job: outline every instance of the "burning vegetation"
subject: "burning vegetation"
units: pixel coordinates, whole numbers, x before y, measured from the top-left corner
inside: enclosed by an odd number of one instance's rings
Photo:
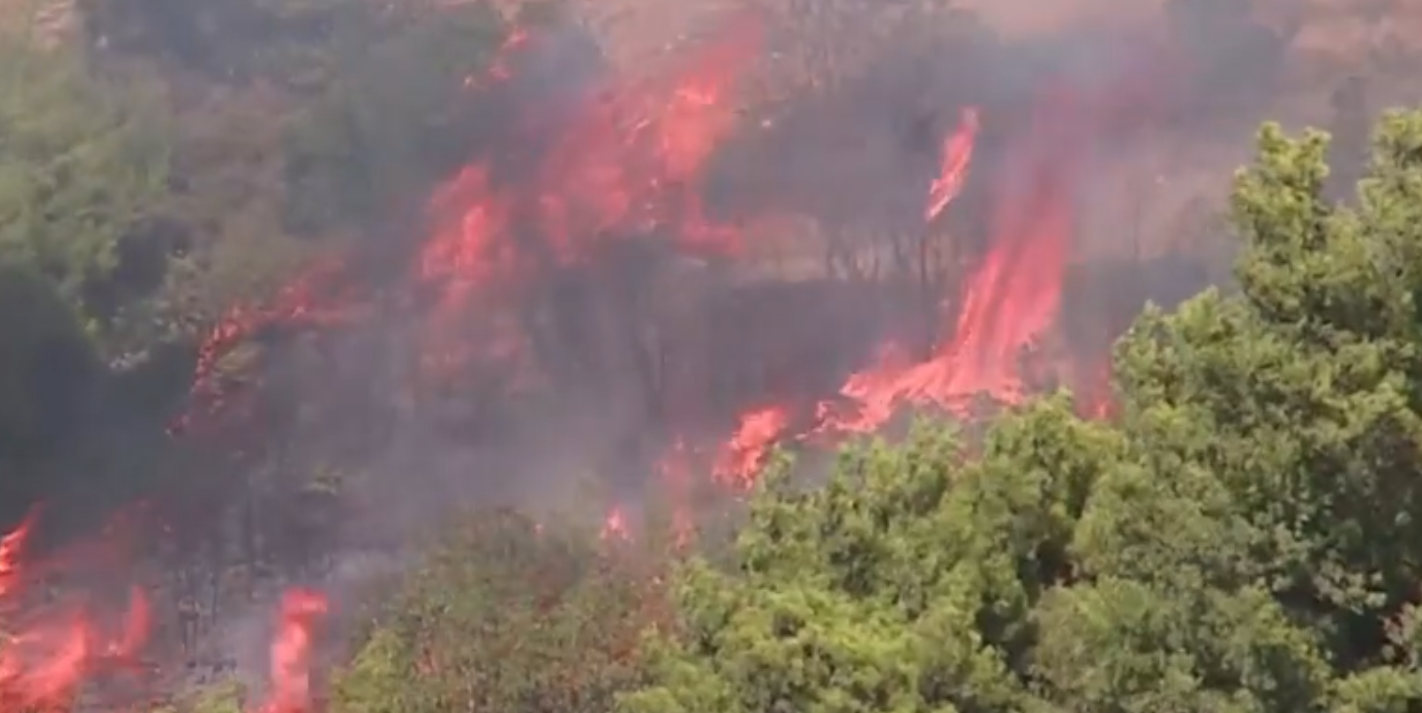
[[[885,188],[910,194],[872,197],[917,207],[911,232],[921,254],[886,274],[843,280],[820,274],[778,286],[741,264],[753,250],[748,235],[781,208],[740,214],[735,200],[715,216],[706,203],[708,167],[721,145],[744,127],[745,86],[763,51],[762,19],[748,15],[728,24],[716,38],[672,61],[665,72],[622,84],[614,76],[580,88],[555,119],[518,87],[521,68],[547,61],[544,37],[534,30],[512,30],[484,76],[469,76],[464,86],[494,102],[511,102],[505,145],[460,167],[430,198],[423,240],[405,257],[407,268],[370,270],[361,254],[326,256],[266,301],[233,306],[199,348],[190,409],[171,425],[174,438],[221,437],[259,415],[266,387],[254,374],[223,373],[235,352],[253,341],[338,340],[343,333],[403,326],[413,340],[380,359],[402,359],[402,396],[416,411],[467,399],[561,399],[618,414],[610,469],[647,473],[704,473],[732,492],[748,491],[775,446],[822,448],[882,429],[901,409],[918,408],[963,415],[979,400],[1014,405],[1042,383],[1071,383],[1088,413],[1106,414],[1110,396],[1103,388],[1109,328],[1089,350],[1055,351],[1029,373],[1025,353],[1057,341],[1075,224],[1073,192],[1093,143],[1108,126],[1116,86],[1084,88],[1044,76],[1026,120],[1018,117],[993,170],[983,236],[946,235],[943,228],[963,187],[976,180],[978,132],[999,117],[972,104],[938,108],[958,117],[909,164],[936,168]],[[26,547],[33,520],[5,536],[2,566],[8,642],[0,660],[0,701],[23,710],[66,706],[89,677],[118,671],[143,676],[137,657],[148,637],[148,601],[136,583],[122,611],[106,611],[63,593],[57,601],[27,606],[26,590],[77,559],[34,559]],[[253,712],[289,713],[309,708],[311,633],[328,606],[319,592],[293,589],[283,597],[271,651],[271,691]],[[930,252],[963,238],[985,246],[951,265],[933,263]],[[607,535],[629,537],[625,511],[615,505],[604,524]],[[847,331],[836,303],[877,326]],[[889,230],[904,230],[906,216],[887,216]]]
[[[653,72],[616,73],[569,44],[559,25],[512,25],[482,71],[461,78],[458,103],[481,107],[478,145],[445,174],[395,241],[354,241],[309,259],[298,276],[265,296],[230,306],[205,330],[182,411],[168,422],[168,438],[246,469],[275,450],[276,434],[315,434],[321,441],[283,450],[282,457],[344,471],[401,470],[420,460],[391,454],[459,451],[443,479],[348,478],[328,487],[233,486],[190,500],[155,497],[134,525],[119,517],[96,546],[35,547],[42,508],[0,539],[0,713],[146,704],[153,688],[174,685],[155,658],[191,659],[189,619],[155,624],[148,571],[131,565],[140,547],[168,548],[187,560],[218,561],[229,506],[262,487],[291,514],[277,544],[258,544],[259,517],[249,509],[236,516],[244,547],[279,549],[306,564],[381,540],[359,513],[448,498],[530,499],[530,490],[568,489],[567,483],[484,483],[481,473],[517,461],[525,472],[576,460],[608,487],[604,543],[637,541],[650,491],[664,499],[679,548],[698,536],[708,491],[720,506],[753,490],[776,448],[823,454],[864,435],[894,431],[899,416],[920,411],[967,421],[1064,385],[1081,417],[1109,420],[1117,407],[1111,388],[1110,347],[1147,301],[1174,302],[1206,285],[1205,258],[1183,250],[1084,257],[1081,213],[1094,162],[1126,137],[1177,121],[1170,91],[1197,78],[1184,49],[1166,44],[1119,69],[1082,72],[1033,68],[1008,80],[991,65],[1000,47],[956,51],[952,90],[919,93],[937,75],[907,68],[902,87],[895,52],[886,45],[822,85],[779,87],[771,58],[786,35],[767,14],[737,13],[704,40],[684,43]],[[322,705],[315,641],[334,603],[308,570],[311,586],[287,587],[275,599],[265,692],[246,705],[248,713],[309,713]],[[657,609],[621,628],[608,647],[630,651],[642,624],[673,619]],[[667,605],[660,570],[636,594],[647,608]],[[421,674],[455,666],[430,653]],[[771,233],[782,256],[767,258]],[[174,574],[172,588],[198,587]],[[529,604],[541,613],[562,600]]]

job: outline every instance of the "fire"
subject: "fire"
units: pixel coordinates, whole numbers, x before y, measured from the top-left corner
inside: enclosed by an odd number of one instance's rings
[[[325,596],[312,590],[294,589],[284,595],[280,606],[278,629],[270,648],[270,671],[268,699],[254,713],[309,713],[312,709],[312,663],[315,628],[328,612],[328,602]]]
[[[193,406],[169,427],[171,435],[186,432],[231,405],[232,394],[221,373],[220,364],[233,350],[254,336],[268,331],[305,329],[350,323],[363,312],[346,298],[344,263],[341,259],[328,257],[315,262],[266,302],[257,304],[239,304],[229,309],[206,334],[197,350],[195,370],[190,395]]]
[[[34,511],[16,528],[0,538],[0,708],[7,710],[53,710],[66,708],[89,677],[100,672],[138,669],[137,657],[147,641],[151,612],[143,590],[131,586],[116,625],[111,624],[110,613],[76,587],[61,587],[57,592],[39,591],[40,575],[58,572],[65,563],[62,556],[52,561],[32,560],[27,549],[37,518]]]
[[[510,65],[512,60],[520,51],[524,50],[532,39],[532,34],[521,28],[514,28],[500,45],[490,62],[488,70],[483,77],[470,76],[465,78],[464,86],[469,89],[484,89],[495,84],[509,80],[514,75]]]
[[[602,540],[610,542],[621,542],[630,539],[629,525],[625,514],[621,507],[615,507],[610,510],[605,519],[600,535]]]
[[[834,439],[848,433],[867,433],[879,428],[902,404],[934,404],[947,407],[979,390],[1005,396],[1006,382],[963,371],[961,367],[987,363],[1003,349],[1017,350],[1046,325],[1031,321],[1017,331],[1027,331],[1025,338],[1015,332],[990,343],[975,342],[967,335],[981,335],[986,314],[981,308],[965,309],[956,332],[960,341],[940,348],[933,359],[913,366],[901,348],[891,343],[883,346],[877,366],[850,376],[839,392],[852,408],[835,401],[823,401],[816,407],[816,427],[794,438],[827,437]],[[724,447],[713,472],[716,479],[738,490],[748,490],[766,459],[768,451],[790,434],[791,414],[784,406],[774,406],[745,412],[736,431]],[[943,143],[940,172],[929,185],[924,218],[931,223],[956,198],[965,182],[980,124],[977,107],[963,108],[959,124]],[[985,300],[1012,300],[1010,292],[1019,282],[1002,283],[1003,258],[990,255],[976,274],[968,280],[965,303],[981,304]]]
[[[651,241],[687,255],[737,259],[747,251],[741,229],[709,220],[700,185],[706,165],[737,124],[736,90],[761,37],[753,26],[743,24],[661,76],[589,92],[566,125],[530,156],[527,170],[504,176],[490,156],[477,157],[436,189],[427,204],[428,236],[398,269],[415,287],[420,378],[444,379],[473,371],[498,373],[506,386],[547,382],[526,317],[543,280],[595,265],[622,243]],[[887,340],[866,367],[848,376],[828,399],[824,389],[799,404],[767,394],[737,417],[731,434],[717,449],[688,446],[689,418],[667,418],[671,447],[658,465],[672,503],[673,528],[680,546],[692,537],[691,472],[708,470],[716,484],[738,494],[751,489],[772,448],[789,441],[828,444],[880,429],[904,406],[961,414],[978,395],[1006,404],[1019,403],[1030,387],[1018,357],[1055,329],[1075,217],[1072,190],[1088,140],[1079,103],[1069,92],[1043,95],[1025,135],[1016,137],[995,190],[988,247],[941,305],[942,340],[917,354]],[[210,332],[199,355],[193,397],[208,413],[231,400],[216,365],[236,345],[265,329],[322,327],[350,322],[373,297],[354,293],[344,261],[323,262],[260,307],[236,307]],[[105,639],[93,625],[26,627],[0,657],[0,693],[23,689],[32,701],[67,696],[96,659],[130,659],[141,645],[148,607],[136,589],[121,633]],[[295,589],[283,598],[279,631],[272,645],[271,692],[258,713],[304,713],[310,709],[312,632],[328,607],[320,593]],[[949,210],[969,179],[984,113],[967,106],[939,146],[938,171],[922,190],[924,231]],[[486,77],[467,79],[466,86],[480,92],[516,77],[522,53],[538,45],[536,36],[516,30],[499,50]],[[18,584],[17,558],[27,538],[28,522],[0,541],[0,604]],[[632,537],[627,511],[619,505],[605,515],[601,536],[612,543]],[[1110,401],[1097,399],[1088,411],[1105,415]]]
[[[487,162],[474,162],[437,191],[430,203],[432,233],[416,257],[415,280],[438,293],[436,309],[428,321],[424,351],[426,367],[447,374],[479,364],[511,364],[524,384],[536,379],[532,353],[514,317],[529,284],[541,274],[592,260],[612,241],[664,230],[680,239],[687,250],[728,255],[739,251],[739,231],[708,222],[692,181],[723,135],[734,128],[735,112],[726,95],[751,55],[745,48],[754,36],[739,32],[724,42],[711,46],[669,76],[631,87],[613,87],[590,97],[576,112],[570,128],[558,135],[529,177],[497,185]],[[527,36],[520,35],[516,48],[530,44]]]
[[[712,474],[718,481],[737,491],[749,490],[754,482],[754,478],[764,464],[769,450],[784,436],[790,426],[790,414],[785,407],[771,406],[744,413],[734,435],[723,448]]]
[[[18,526],[0,538],[0,711],[68,711],[85,685],[96,676],[119,673],[137,677],[147,668],[141,661],[152,630],[152,604],[140,584],[129,584],[127,594],[116,602],[62,576],[81,569],[81,550],[62,552],[43,559],[32,558],[28,545],[38,518],[35,510]],[[307,713],[311,710],[310,675],[313,629],[327,610],[324,596],[309,590],[292,590],[283,597],[278,631],[272,645],[272,666],[269,701],[253,713]]]
[[[1019,403],[1028,388],[1020,360],[1023,352],[1047,335],[1056,323],[1074,217],[1070,191],[1087,137],[1079,133],[1082,119],[1073,96],[1063,91],[1044,95],[1037,108],[1034,122],[1000,187],[989,251],[962,283],[955,311],[942,315],[951,324],[950,339],[937,345],[929,358],[915,363],[897,343],[884,344],[874,365],[848,377],[836,398],[817,404],[812,428],[792,438],[834,442],[849,434],[870,433],[882,427],[901,406],[928,407],[962,415],[978,395],[1006,404]],[[786,410],[775,408],[747,412],[726,446],[715,475],[742,490],[752,484],[768,450],[788,437],[790,419]],[[929,223],[938,217],[958,195],[966,180],[981,120],[977,108],[963,108],[959,124],[943,143],[939,175],[930,183],[924,216]],[[1110,400],[1098,398],[1086,407],[1089,416],[1108,416]],[[1094,392],[1102,391],[1100,384],[1080,384]]]
[[[698,465],[696,454],[684,438],[677,438],[656,465],[656,469],[665,487],[666,500],[671,509],[671,532],[675,550],[683,550],[692,543],[695,530],[694,516],[690,508],[692,482]]]
[[[841,401],[820,404],[818,433],[862,433],[876,430],[902,405],[936,408],[962,414],[974,396],[982,394],[1002,403],[1017,403],[1026,390],[1019,362],[1022,351],[1047,334],[1057,318],[1073,217],[1069,190],[1077,157],[1073,152],[1084,137],[1063,134],[1074,125],[1073,105],[1060,95],[1053,95],[1039,105],[1033,126],[1000,190],[990,250],[963,283],[951,340],[937,346],[928,360],[908,365],[900,348],[886,347],[880,363],[850,377],[840,391]],[[934,217],[956,196],[964,181],[978,127],[977,111],[965,109],[959,129],[944,143],[943,174],[930,186],[927,216]]]
[[[979,127],[979,113],[977,107],[968,107],[962,110],[959,127],[947,137],[943,145],[939,175],[931,182],[924,216],[926,222],[932,222],[958,196],[966,179]]]
[[[20,585],[20,557],[29,539],[31,530],[34,524],[37,510],[32,510],[16,528],[0,538],[0,602],[16,593]]]

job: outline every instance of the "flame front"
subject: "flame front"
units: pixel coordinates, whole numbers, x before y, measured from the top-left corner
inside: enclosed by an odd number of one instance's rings
[[[105,671],[138,670],[138,656],[147,641],[151,613],[146,596],[139,587],[131,587],[115,625],[111,613],[93,604],[85,594],[73,588],[56,592],[39,591],[37,578],[44,573],[55,573],[67,563],[62,555],[49,562],[30,559],[27,547],[37,520],[33,512],[19,526],[0,539],[0,711],[41,711],[66,710],[89,676]]]
[[[267,700],[253,713],[309,713],[313,710],[312,665],[315,629],[328,612],[328,599],[319,592],[303,589],[292,589],[284,595],[281,603],[277,631],[270,648],[269,690]]]

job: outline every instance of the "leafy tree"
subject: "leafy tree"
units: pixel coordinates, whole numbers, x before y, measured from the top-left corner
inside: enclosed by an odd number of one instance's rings
[[[1019,710],[1038,703],[1024,675],[1035,634],[1034,610],[1050,592],[1073,576],[1066,553],[1094,477],[1121,457],[1124,444],[1107,428],[1077,421],[1064,400],[1054,400],[1001,424],[977,457],[969,456],[950,430],[920,427],[902,447],[872,444],[845,452],[827,486],[808,489],[795,487],[784,469],[772,471],[735,545],[732,566],[723,570],[693,563],[678,589],[680,628],[655,660],[658,684],[623,699],[620,711],[644,713],[711,709],[731,712],[776,710],[833,711]]]
[[[0,35],[0,81],[6,82],[0,104],[0,264],[31,270],[49,279],[85,320],[87,328],[99,337],[107,331],[116,315],[109,296],[144,285],[125,284],[127,257],[143,250],[154,207],[166,193],[168,149],[151,112],[143,107],[144,97],[123,98],[118,89],[88,76],[72,52],[37,50],[19,38]]]
[[[1142,451],[1157,468],[1173,462],[1209,474],[1208,485],[1229,508],[1225,514],[1237,538],[1235,573],[1281,604],[1321,644],[1347,695],[1371,697],[1344,702],[1368,710],[1419,696],[1412,621],[1418,581],[1416,465],[1419,457],[1417,305],[1422,234],[1416,226],[1418,186],[1422,184],[1422,114],[1395,112],[1381,122],[1368,175],[1359,183],[1359,207],[1339,208],[1322,199],[1327,138],[1317,132],[1290,142],[1272,124],[1261,131],[1259,164],[1238,178],[1233,207],[1235,224],[1248,242],[1236,271],[1242,295],[1204,294],[1173,316],[1148,315],[1122,349],[1120,363],[1128,423],[1135,427]]]
[[[285,180],[290,187],[285,216],[299,230],[341,229],[369,222],[427,192],[434,182],[457,169],[476,146],[481,126],[479,93],[472,88],[509,30],[489,2],[476,2],[457,5],[439,13],[414,16],[401,27],[363,38],[349,37],[350,47],[338,47],[343,71],[315,101],[305,107],[284,136]]]
[[[1396,113],[1382,121],[1356,209],[1336,206],[1322,198],[1327,138],[1315,132],[1291,142],[1272,124],[1260,131],[1258,160],[1237,178],[1232,223],[1245,244],[1237,269],[1239,293],[1206,292],[1171,314],[1148,312],[1117,348],[1122,414],[1119,425],[1083,423],[1058,398],[1034,404],[995,423],[980,444],[966,450],[942,430],[921,430],[903,446],[872,445],[848,452],[824,489],[791,488],[785,472],[772,472],[725,567],[693,562],[678,581],[676,626],[661,630],[649,686],[620,699],[623,713],[719,711],[1405,711],[1422,704],[1422,672],[1418,668],[1418,546],[1419,352],[1417,300],[1422,272],[1422,113]]]
[[[436,546],[364,637],[350,665],[333,683],[335,708],[352,713],[413,713],[530,711],[550,713],[609,711],[613,693],[629,688],[640,674],[636,644],[646,616],[654,614],[659,596],[653,583],[610,543],[611,551],[599,547],[597,536],[580,528],[542,527],[526,517],[506,512],[475,511],[462,516],[445,539]]]

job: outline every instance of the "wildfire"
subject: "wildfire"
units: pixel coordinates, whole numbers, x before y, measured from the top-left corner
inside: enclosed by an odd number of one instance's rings
[[[187,432],[231,405],[232,392],[221,374],[221,361],[236,348],[255,336],[271,331],[284,330],[292,331],[351,323],[363,313],[357,302],[349,298],[342,259],[328,257],[315,262],[266,302],[259,304],[239,304],[232,307],[210,328],[198,347],[194,377],[190,390],[192,407],[169,427],[170,435]]]
[[[38,518],[34,511],[18,526],[0,539],[0,708],[7,710],[57,710],[69,705],[81,684],[90,676],[102,672],[137,669],[137,656],[147,640],[150,616],[148,600],[141,589],[132,586],[117,617],[76,590],[45,591],[38,576],[45,573],[57,574],[64,560],[62,555],[52,562],[36,561],[29,556],[29,544]]]
[[[312,659],[315,628],[328,612],[328,600],[320,592],[296,588],[283,595],[279,614],[278,629],[270,648],[269,691],[267,701],[254,713],[309,713],[312,705]]]
[[[958,196],[965,182],[979,126],[979,113],[977,107],[969,107],[962,110],[958,129],[949,134],[943,145],[939,174],[930,185],[924,216],[926,222],[932,222]]]
[[[139,584],[130,584],[118,608],[76,583],[44,581],[44,575],[56,575],[77,567],[65,552],[46,559],[34,559],[27,548],[38,518],[33,511],[21,524],[0,538],[0,711],[69,711],[83,687],[96,676],[117,673],[140,677],[146,667],[141,659],[148,642],[152,624],[151,602]],[[310,709],[310,656],[313,626],[325,611],[325,599],[318,593],[295,589],[283,599],[281,625],[272,647],[271,701],[253,713],[307,713]]]
[[[527,315],[545,281],[605,260],[626,243],[651,240],[685,255],[734,259],[743,256],[745,236],[736,226],[713,222],[702,202],[702,173],[720,145],[737,127],[737,83],[754,59],[759,33],[744,23],[660,77],[591,94],[516,176],[501,175],[491,157],[478,156],[435,190],[427,205],[427,237],[398,269],[419,304],[405,312],[418,327],[420,378],[441,380],[473,371],[498,373],[506,385],[548,383]],[[716,484],[737,494],[751,490],[771,448],[786,441],[827,445],[882,428],[904,406],[960,413],[979,395],[1007,405],[1019,402],[1029,387],[1018,356],[1054,330],[1075,218],[1073,188],[1090,139],[1079,103],[1068,91],[1042,95],[1028,129],[1014,140],[994,190],[988,247],[941,303],[941,341],[914,353],[892,340],[877,346],[877,357],[843,380],[836,393],[820,384],[802,403],[766,394],[736,418],[730,437],[703,451],[688,444],[693,427],[669,417],[670,446],[658,464],[673,506],[673,528],[682,546],[694,530],[687,502],[695,472],[708,473]],[[24,588],[21,563],[31,521],[0,539],[0,631],[13,630],[0,646],[0,702],[50,706],[68,698],[95,667],[134,659],[146,635],[148,603],[135,588],[117,630],[101,627],[83,604],[47,609],[42,617],[11,617],[9,601]],[[196,410],[178,424],[181,428],[231,401],[217,365],[232,349],[263,330],[342,326],[359,318],[376,297],[356,291],[344,261],[322,262],[262,305],[234,307],[202,344],[192,391]],[[283,598],[272,648],[270,698],[254,713],[303,713],[311,707],[312,640],[328,603],[317,591],[293,590]],[[939,146],[938,171],[922,188],[924,231],[948,211],[968,180],[985,112],[966,106]],[[521,30],[510,35],[485,76],[466,80],[466,87],[480,91],[516,79],[522,54],[537,47],[537,38]],[[606,516],[601,537],[611,542],[628,539],[634,529],[623,506],[614,506]],[[1110,402],[1098,398],[1090,412],[1105,415]]]
[[[744,413],[741,417],[739,426],[721,452],[719,460],[713,471],[714,478],[737,491],[747,491],[754,483],[754,477],[764,464],[768,451],[783,437],[790,425],[790,414],[786,408],[779,406],[772,406]]]
[[[1055,310],[1054,304],[1044,321],[1034,318],[1020,323],[1008,334],[985,334],[994,315],[984,309],[1010,306],[1021,299],[1016,292],[1023,283],[1004,276],[1016,255],[1003,256],[994,251],[966,282],[964,304],[953,342],[940,347],[929,361],[913,365],[898,344],[883,345],[877,365],[850,376],[840,390],[841,401],[824,400],[816,406],[815,427],[794,437],[837,440],[847,434],[872,432],[884,424],[900,406],[907,404],[955,408],[964,399],[982,391],[1003,399],[1012,398],[1010,371],[984,373],[984,365],[1008,370],[1016,352],[1049,326]],[[751,487],[768,451],[789,434],[791,418],[786,407],[774,407],[747,412],[725,448],[715,471],[717,478],[743,490]],[[958,126],[944,141],[939,172],[928,186],[925,219],[930,222],[937,218],[959,194],[967,176],[980,123],[977,107],[963,108]],[[1043,271],[1047,275],[1062,268],[1060,259]],[[1041,286],[1048,292],[1060,284],[1060,277]],[[1006,367],[994,360],[1007,353]],[[1031,244],[1030,238],[1014,242]],[[1050,262],[1055,255],[1042,255]]]

